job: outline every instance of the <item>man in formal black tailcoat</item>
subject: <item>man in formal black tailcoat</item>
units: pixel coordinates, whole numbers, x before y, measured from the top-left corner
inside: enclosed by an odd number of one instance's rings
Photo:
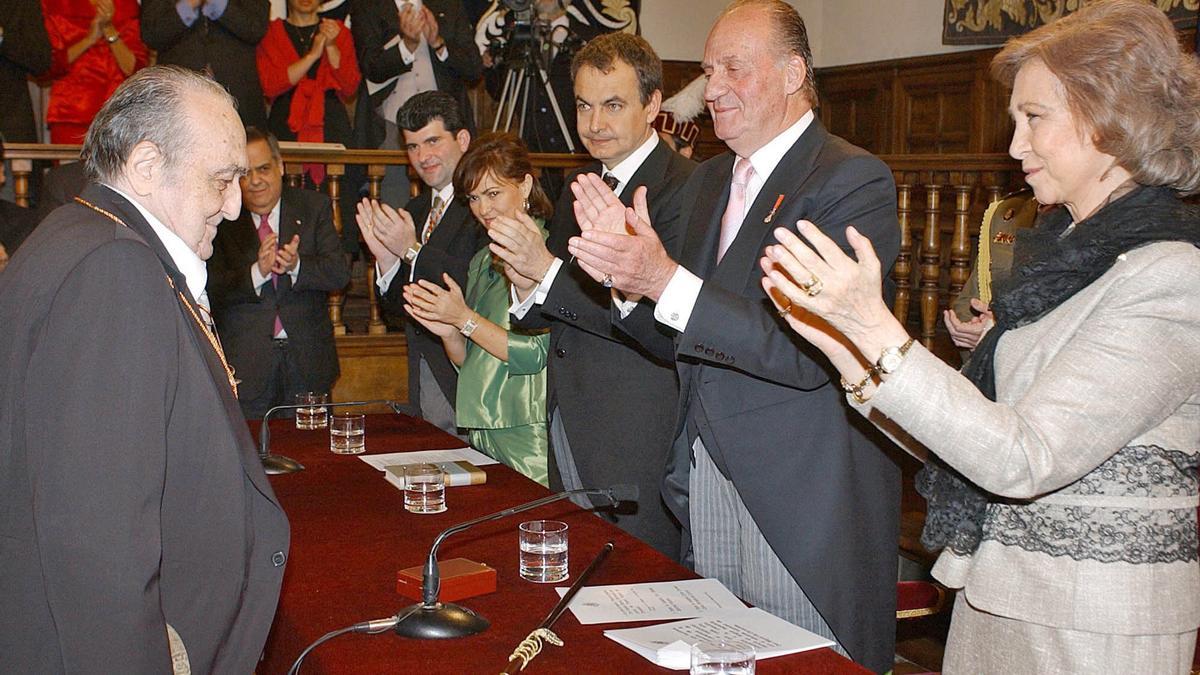
[[[256,668],[275,612],[289,545],[288,522],[268,483],[237,402],[235,379],[206,316],[205,265],[219,223],[241,209],[236,177],[246,169],[244,132],[228,93],[206,77],[184,68],[154,67],[141,70],[120,86],[96,116],[84,143],[83,158],[98,183],[50,215],[18,251],[0,278],[0,605],[0,671],[16,673],[251,673]]]
[[[394,316],[404,316],[403,285],[422,278],[444,286],[443,274],[448,274],[464,289],[467,282],[467,271],[471,258],[486,243],[484,233],[460,194],[456,196],[452,179],[456,166],[470,145],[471,137],[463,112],[452,95],[444,92],[422,92],[410,98],[398,112],[397,121],[410,162],[426,188],[399,210],[377,201],[363,200],[356,218],[365,242],[376,258],[377,285],[385,311]],[[426,420],[451,433],[457,433],[454,410],[458,374],[445,352],[441,340],[414,321],[405,321],[408,350],[409,401]]]
[[[51,67],[51,49],[43,18],[40,0],[5,0],[0,6],[0,102],[0,136],[11,142],[30,143],[37,142],[38,136],[28,85],[29,77],[38,75]]]
[[[673,348],[660,354],[676,361],[681,390],[672,463],[663,494],[690,533],[696,572],[719,579],[746,601],[837,642],[837,648],[871,669],[887,671],[893,663],[895,587],[899,512],[899,471],[866,422],[849,408],[836,372],[823,356],[791,331],[762,290],[759,260],[776,227],[795,229],[798,219],[810,220],[849,252],[844,231],[849,224],[871,240],[885,270],[894,262],[899,246],[895,185],[885,163],[827,132],[813,113],[818,98],[805,26],[795,9],[782,0],[737,0],[721,14],[708,37],[703,62],[709,77],[705,92],[716,134],[733,150],[702,164],[683,190],[685,233],[677,245],[661,241],[649,224],[654,217],[642,203],[630,214],[598,180],[588,180],[579,209],[590,218],[569,248],[596,278],[656,305],[641,303],[618,322],[647,346],[661,345],[659,330],[675,332]]]
[[[294,395],[304,392],[330,393],[340,371],[328,308],[328,292],[344,289],[349,280],[349,268],[334,225],[331,200],[322,193],[283,186],[283,164],[277,140],[270,134],[251,127],[247,132],[248,174],[240,179],[244,205],[239,218],[223,223],[214,242],[214,253],[209,263],[208,290],[217,327],[228,357],[241,381],[240,402],[247,419],[261,418],[272,406],[295,403]]]
[[[651,355],[645,348],[615,329],[610,320],[611,291],[586,276],[567,252],[567,240],[579,233],[570,191],[564,191],[556,207],[547,243],[536,230],[498,224],[492,236],[503,249],[498,253],[523,275],[542,282],[513,290],[519,297],[512,310],[517,324],[527,328],[550,327],[548,372],[551,451],[549,476],[553,489],[605,486],[632,482],[639,486],[638,506],[631,512],[609,514],[617,524],[672,558],[679,558],[679,526],[658,494],[674,429],[673,418],[679,389],[672,361]],[[609,33],[592,40],[576,55],[573,67],[578,133],[595,161],[574,174],[603,174],[624,203],[632,204],[635,193],[646,190],[654,206],[655,225],[664,240],[672,241],[680,235],[680,191],[696,165],[668,148],[651,126],[662,102],[662,62],[643,38],[623,33]]]
[[[266,33],[269,21],[270,6],[268,0],[142,0],[141,35],[146,45],[157,51],[159,64],[178,65],[209,73],[232,94],[238,103],[238,112],[245,126],[267,129],[265,103],[256,65],[256,47]]]

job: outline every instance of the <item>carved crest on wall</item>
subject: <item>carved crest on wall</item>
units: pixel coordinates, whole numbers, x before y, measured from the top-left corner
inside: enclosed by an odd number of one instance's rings
[[[1074,11],[1087,4],[1091,0],[945,0],[943,44],[972,45],[1001,44],[1012,36],[1022,34]],[[1154,4],[1167,13],[1178,29],[1196,26],[1200,0],[1154,0]]]

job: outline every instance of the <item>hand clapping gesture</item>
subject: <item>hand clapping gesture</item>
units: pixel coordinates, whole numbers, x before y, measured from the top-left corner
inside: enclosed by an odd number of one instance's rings
[[[505,274],[523,297],[533,290],[548,271],[555,257],[547,250],[540,226],[525,212],[518,212],[516,219],[500,215],[494,219],[488,229],[488,234],[492,241],[488,249],[505,263]]]
[[[409,213],[402,209],[398,210],[378,201],[364,198],[356,207],[356,222],[369,249],[375,257],[381,270],[385,271],[391,268],[404,254],[410,248],[415,247],[416,241],[415,225]]]
[[[432,333],[443,338],[455,335],[465,323],[474,316],[474,312],[467,307],[461,289],[449,274],[443,274],[443,280],[446,284],[446,289],[424,279],[404,286],[405,311]]]

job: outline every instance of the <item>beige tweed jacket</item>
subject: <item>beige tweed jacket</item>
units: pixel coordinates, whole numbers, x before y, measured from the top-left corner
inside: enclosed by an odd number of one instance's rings
[[[1197,562],[1197,465],[1200,458],[1200,250],[1188,243],[1155,243],[1126,253],[1103,276],[1038,321],[1004,334],[995,353],[997,402],[986,400],[967,379],[917,345],[899,368],[859,410],[915,456],[932,451],[984,489],[1010,499],[987,507],[982,544],[972,556],[942,553],[933,574],[949,587],[962,588],[973,607],[996,615],[1059,628],[1122,635],[1177,633],[1200,627],[1200,566]]]

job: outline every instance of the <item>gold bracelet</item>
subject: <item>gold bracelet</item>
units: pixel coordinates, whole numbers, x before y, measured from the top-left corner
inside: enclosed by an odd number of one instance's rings
[[[864,396],[863,391],[869,384],[876,373],[874,367],[867,369],[866,373],[862,380],[856,384],[852,384],[846,381],[844,377],[841,378],[841,385],[844,391],[852,396],[858,404],[862,404],[866,403],[869,397]]]

